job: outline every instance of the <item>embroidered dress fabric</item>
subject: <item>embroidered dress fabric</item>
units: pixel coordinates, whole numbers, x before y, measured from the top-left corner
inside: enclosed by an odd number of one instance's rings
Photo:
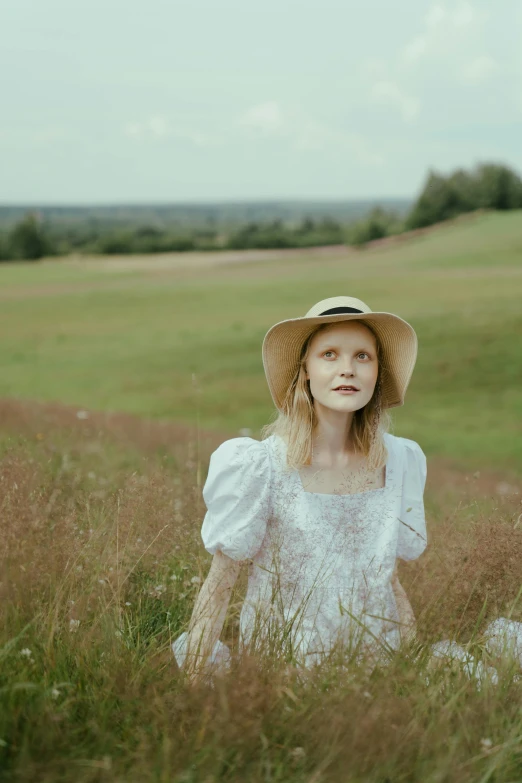
[[[203,494],[207,509],[201,531],[204,546],[212,556],[219,550],[235,560],[250,560],[247,591],[240,617],[240,647],[248,644],[253,651],[258,640],[284,636],[296,655],[306,666],[318,662],[338,638],[349,644],[361,642],[363,646],[383,643],[396,649],[400,641],[398,626],[399,618],[390,579],[398,556],[406,561],[419,557],[427,543],[423,496],[427,473],[425,455],[415,441],[385,433],[384,438],[388,452],[385,487],[349,494],[329,494],[306,491],[298,471],[286,467],[286,442],[274,435],[261,442],[243,436],[225,441],[212,454]],[[210,664],[227,665],[230,658],[229,648],[218,640],[210,657]],[[178,664],[184,666],[187,636],[184,632],[172,645]]]

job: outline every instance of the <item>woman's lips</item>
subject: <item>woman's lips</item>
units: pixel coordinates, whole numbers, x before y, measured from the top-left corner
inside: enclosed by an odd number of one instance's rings
[[[334,389],[335,392],[344,395],[348,395],[353,394],[358,392],[358,390],[353,389],[349,390],[341,389]]]

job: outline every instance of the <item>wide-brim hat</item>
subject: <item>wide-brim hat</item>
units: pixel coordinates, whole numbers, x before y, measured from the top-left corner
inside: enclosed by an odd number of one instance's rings
[[[305,316],[281,321],[272,326],[265,335],[262,346],[263,366],[272,398],[277,408],[281,411],[288,388],[298,368],[304,343],[318,325],[353,320],[362,321],[371,327],[379,340],[382,350],[382,361],[387,371],[382,376],[382,408],[402,407],[417,358],[418,342],[416,333],[412,326],[397,315],[386,312],[372,312],[368,305],[354,297],[338,296],[322,300],[311,307]]]

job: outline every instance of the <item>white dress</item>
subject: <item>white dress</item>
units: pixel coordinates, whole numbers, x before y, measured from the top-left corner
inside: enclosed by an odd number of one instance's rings
[[[351,494],[326,494],[305,491],[299,472],[286,467],[286,444],[280,437],[273,435],[262,441],[243,436],[225,441],[212,454],[203,494],[207,509],[201,531],[204,547],[212,556],[219,550],[235,560],[250,560],[247,592],[240,616],[240,647],[284,628],[297,657],[306,665],[317,662],[339,635],[345,642],[383,645],[395,649],[399,646],[398,613],[390,579],[397,559],[412,560],[421,556],[427,544],[423,496],[427,474],[426,457],[416,441],[386,433],[384,439],[388,452],[384,487]],[[209,660],[214,664],[227,663],[230,657],[229,648],[218,640]],[[184,663],[187,633],[182,633],[171,646],[180,666]]]

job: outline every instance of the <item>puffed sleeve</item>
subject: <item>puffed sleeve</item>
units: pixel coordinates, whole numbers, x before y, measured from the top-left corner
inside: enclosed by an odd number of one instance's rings
[[[427,535],[423,495],[427,476],[427,463],[425,455],[421,448],[415,441],[403,437],[404,454],[401,511],[399,519],[399,527],[397,547],[397,557],[407,561],[418,558],[423,552],[427,545]]]
[[[260,548],[266,533],[270,507],[270,493],[271,463],[266,443],[247,437],[239,437],[225,441],[211,455],[208,474],[203,490],[203,497],[207,507],[201,530],[202,539],[206,550],[213,555],[219,550],[234,560],[252,559]]]

